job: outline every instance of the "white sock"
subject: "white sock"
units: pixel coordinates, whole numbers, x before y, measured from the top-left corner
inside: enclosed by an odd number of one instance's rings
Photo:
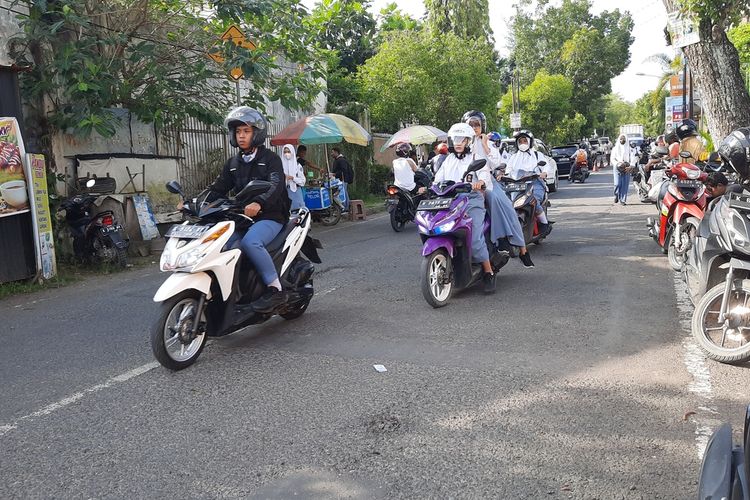
[[[282,290],[282,286],[278,277],[273,282],[268,285],[268,287],[272,287],[278,289],[276,290],[280,291]]]
[[[539,220],[540,223],[544,224],[548,224],[548,220],[546,214],[543,212],[537,216]]]

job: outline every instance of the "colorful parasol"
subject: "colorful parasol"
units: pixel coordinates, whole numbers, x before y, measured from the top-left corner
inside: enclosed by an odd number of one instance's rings
[[[298,145],[329,144],[338,143],[343,141],[364,146],[370,142],[371,136],[364,128],[355,121],[345,116],[331,113],[326,113],[306,117],[291,124],[275,135],[271,141],[271,145],[280,146],[287,144]]]
[[[385,151],[387,148],[392,147],[399,143],[424,144],[428,144],[440,140],[447,140],[447,133],[437,128],[426,125],[415,125],[400,130],[393,135],[384,145],[381,149],[381,152]]]

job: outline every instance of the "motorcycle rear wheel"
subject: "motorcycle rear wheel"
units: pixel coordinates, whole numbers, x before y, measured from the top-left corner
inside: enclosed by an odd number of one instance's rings
[[[452,295],[453,289],[453,285],[452,278],[446,282],[445,273],[452,275],[452,262],[451,258],[445,250],[439,249],[424,258],[421,265],[421,287],[423,295],[428,304],[434,308],[439,308],[447,305]]]
[[[151,346],[155,357],[162,366],[171,370],[176,371],[186,368],[195,362],[205,346],[207,338],[205,331],[199,331],[197,335],[188,342],[183,342],[180,338],[180,331],[185,332],[192,328],[195,320],[195,313],[201,294],[196,290],[187,290],[167,300],[161,304],[161,312],[151,331]],[[205,312],[201,316],[200,322],[206,323]]]
[[[94,243],[94,247],[96,259],[101,263],[112,264],[120,268],[124,268],[127,267],[127,255],[125,249],[118,248],[110,238],[97,235]]]
[[[399,232],[403,231],[405,225],[405,221],[399,221],[396,213],[397,209],[390,212],[390,221],[392,228],[395,232]]]
[[[727,332],[727,325],[718,323],[718,317],[726,284],[720,283],[708,291],[697,304],[692,317],[691,327],[693,338],[701,349],[709,358],[723,363],[732,364],[740,363],[750,360],[750,341],[742,341],[746,338],[750,338],[750,327],[740,327],[738,335],[744,339],[742,340],[729,339],[739,343],[738,347],[730,348],[725,347]],[[750,299],[750,280],[736,281],[732,288],[729,303],[729,310],[747,303]],[[714,338],[719,337],[719,343],[715,342]],[[713,338],[710,333],[714,332]]]
[[[327,226],[332,226],[336,225],[340,221],[342,216],[341,209],[338,205],[334,203],[328,210],[326,214],[320,216],[320,221],[322,225]]]

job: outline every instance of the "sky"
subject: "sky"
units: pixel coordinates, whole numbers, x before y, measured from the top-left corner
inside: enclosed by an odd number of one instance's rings
[[[592,10],[596,15],[602,11],[618,8],[629,11],[634,18],[635,26],[632,34],[635,39],[631,47],[631,63],[624,73],[612,80],[613,91],[628,101],[633,102],[647,92],[653,89],[657,82],[657,78],[652,76],[639,76],[635,73],[643,73],[649,75],[659,75],[661,70],[658,64],[650,63],[644,61],[654,54],[665,53],[672,56],[672,49],[666,46],[663,34],[663,29],[667,22],[666,11],[661,0],[629,0],[625,3],[621,0],[592,0]],[[513,12],[512,5],[515,0],[489,0],[490,10],[490,22],[493,30],[497,48],[501,55],[508,55],[507,40],[508,21]],[[394,1],[400,9],[416,18],[421,18],[425,13],[423,0],[373,0],[371,10],[376,15],[385,5]],[[309,8],[313,8],[317,0],[302,0],[303,4]]]

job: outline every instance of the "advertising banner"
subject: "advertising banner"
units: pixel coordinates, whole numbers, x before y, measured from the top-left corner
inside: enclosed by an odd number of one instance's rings
[[[672,46],[680,48],[700,42],[700,36],[697,24],[692,19],[688,19],[681,16],[680,12],[675,11],[668,14],[668,28],[671,38]]]
[[[23,163],[25,152],[23,141],[16,118],[0,118],[0,217],[12,216],[29,211],[30,207],[28,186]]]
[[[31,179],[33,214],[36,227],[38,265],[44,279],[51,279],[56,273],[56,262],[51,215],[49,205],[48,187],[47,183],[45,159],[44,155],[38,154],[28,154],[27,158]]]

